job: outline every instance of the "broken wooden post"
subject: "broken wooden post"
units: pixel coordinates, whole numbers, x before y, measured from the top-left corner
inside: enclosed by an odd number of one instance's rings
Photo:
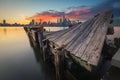
[[[116,38],[114,39],[114,43],[116,47],[116,48],[120,48],[120,38]]]
[[[111,62],[113,66],[120,68],[120,48],[119,48],[115,55],[113,57]]]
[[[59,55],[55,53],[54,57],[54,61],[56,74],[56,80],[61,80],[60,77],[60,68],[59,59]]]
[[[56,79],[58,80],[62,80],[64,72],[64,59],[63,55],[60,54],[64,52],[60,51],[57,50],[54,56],[54,61],[56,73]]]
[[[107,35],[111,35],[114,34],[114,29],[112,24],[109,24],[108,31],[107,30]]]
[[[46,41],[44,41],[46,40],[42,41],[42,52],[44,62],[46,57],[45,56],[45,52],[46,48],[45,50],[46,46]]]

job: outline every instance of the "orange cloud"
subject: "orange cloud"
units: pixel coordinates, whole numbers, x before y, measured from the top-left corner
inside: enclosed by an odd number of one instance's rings
[[[84,13],[91,12],[91,10],[90,9],[82,8],[78,8],[75,10],[79,11],[86,12]]]
[[[56,22],[59,17],[60,19],[60,16],[55,16],[52,14],[41,14],[34,16],[26,19],[31,21],[33,18],[36,22],[40,22],[40,18],[41,19],[43,23],[44,21],[47,22],[51,21],[52,22]]]
[[[67,13],[63,12],[60,12],[52,10],[41,13],[39,13],[36,15],[25,19],[31,21],[33,18],[36,22],[40,22],[40,18],[42,21],[42,22],[46,21],[44,22],[50,22],[48,21],[53,22],[57,22],[57,19],[60,19],[64,14],[65,16],[65,17],[70,19],[71,20],[83,18],[85,18],[89,16],[87,13],[91,11],[91,10],[84,8],[76,8],[76,9],[71,11]]]

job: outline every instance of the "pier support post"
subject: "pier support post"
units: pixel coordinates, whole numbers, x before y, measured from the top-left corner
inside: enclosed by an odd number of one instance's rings
[[[44,62],[45,61],[49,59],[50,57],[50,50],[49,41],[48,40],[44,40],[43,42],[42,40],[42,49],[43,53],[42,51],[43,57]]]
[[[56,80],[63,80],[64,70],[64,51],[62,50],[58,50],[55,55],[54,61],[55,65],[56,75]]]
[[[56,80],[61,80],[60,75],[60,70],[59,59],[59,55],[57,54],[55,54],[55,60],[54,61],[56,74]]]
[[[46,53],[47,43],[45,39],[44,41],[43,32],[41,32],[41,29],[38,33],[38,36],[40,48],[43,58],[43,61],[47,60],[46,59]]]
[[[43,44],[42,40],[45,39],[43,37],[43,33],[39,31],[38,34],[38,36],[40,48],[42,48]]]
[[[46,59],[46,50],[47,44],[46,46],[46,41],[42,41],[42,52],[44,63]]]

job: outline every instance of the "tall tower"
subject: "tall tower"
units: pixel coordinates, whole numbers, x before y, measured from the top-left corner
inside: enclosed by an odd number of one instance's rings
[[[59,23],[59,19],[57,19],[57,23]]]
[[[6,20],[3,20],[3,25],[7,24],[6,23]]]
[[[62,24],[62,18],[60,18],[60,24]]]
[[[62,21],[63,23],[65,19],[65,15],[63,15],[62,17]]]
[[[66,19],[64,14],[62,17],[62,26],[65,26],[66,24]]]
[[[40,19],[39,25],[43,24],[42,23],[42,19]]]
[[[35,24],[35,23],[34,19],[32,19],[31,24],[32,28]]]

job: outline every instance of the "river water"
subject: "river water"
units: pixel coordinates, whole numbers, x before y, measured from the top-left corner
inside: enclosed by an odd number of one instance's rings
[[[50,66],[52,65],[46,65],[43,61],[40,54],[40,49],[37,47],[33,46],[31,42],[26,33],[22,27],[0,27],[0,80],[55,80],[55,72],[53,67]]]

